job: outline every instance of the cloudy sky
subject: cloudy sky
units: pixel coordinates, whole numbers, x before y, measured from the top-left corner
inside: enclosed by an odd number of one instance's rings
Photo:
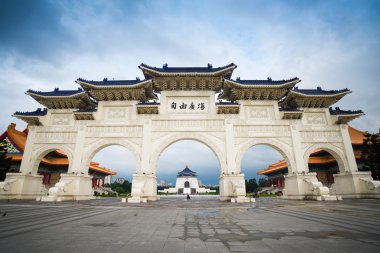
[[[360,130],[376,131],[380,126],[380,111],[378,73],[380,69],[380,1],[274,1],[241,1],[237,0],[225,1],[100,1],[0,0],[0,126],[3,130],[11,122],[16,122],[19,129],[23,129],[26,124],[10,116],[16,111],[30,111],[42,106],[23,93],[28,89],[51,90],[57,87],[64,89],[76,89],[75,79],[79,77],[97,80],[105,78],[125,79],[144,78],[137,66],[143,62],[156,67],[168,62],[170,66],[206,66],[209,62],[215,66],[222,66],[232,62],[238,65],[232,78],[257,79],[271,77],[275,79],[285,79],[297,76],[301,79],[300,88],[312,88],[319,86],[325,89],[339,89],[348,88],[354,92],[335,104],[343,109],[362,109],[367,115],[350,123]],[[158,166],[158,171],[170,171],[168,167],[174,167],[176,172],[187,164],[196,171],[202,170],[206,173],[202,181],[212,183],[217,182],[218,164],[211,151],[201,144],[189,142],[178,142],[163,153]],[[243,170],[251,172],[262,165],[255,165],[251,154],[243,164]],[[121,163],[120,173],[133,165],[129,158],[128,163]],[[182,150],[191,150],[189,155],[197,153],[196,159],[187,158]],[[261,150],[254,152],[263,152],[275,162],[280,158]],[[105,151],[108,157],[120,151]],[[185,155],[174,164],[178,154]],[[189,162],[197,160],[203,163]]]

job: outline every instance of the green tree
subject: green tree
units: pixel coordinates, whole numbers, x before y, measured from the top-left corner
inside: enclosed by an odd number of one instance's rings
[[[12,158],[8,157],[7,156],[7,145],[3,138],[0,142],[0,181],[4,181],[6,176],[6,174],[9,170],[11,166],[11,162]]]
[[[130,193],[131,191],[131,183],[127,180],[125,180],[122,184],[116,183],[118,182],[113,182],[110,186],[112,190],[118,192],[118,194]]]
[[[378,133],[376,133],[372,134],[367,132],[364,136],[366,137],[363,141],[361,159],[362,163],[363,161],[363,166],[361,170],[366,171],[371,171],[372,176],[374,180],[379,180],[380,178],[380,128]]]
[[[262,187],[268,187],[269,185],[268,179],[264,178],[260,178],[259,181],[259,186]]]
[[[256,180],[254,177],[253,179],[245,180],[246,188],[246,192],[253,193],[253,192],[257,192],[259,185],[258,185]]]

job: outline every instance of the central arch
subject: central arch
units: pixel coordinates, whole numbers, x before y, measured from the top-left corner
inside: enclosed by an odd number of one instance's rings
[[[218,148],[216,144],[212,139],[213,138],[204,134],[192,133],[181,133],[179,134],[174,134],[168,137],[162,141],[156,144],[156,152],[152,154],[150,161],[150,172],[156,174],[157,164],[158,159],[164,151],[168,147],[174,143],[185,140],[190,140],[199,142],[205,145],[210,148],[217,158],[219,163],[219,165],[221,172],[220,174],[227,171],[227,166],[225,156],[223,152]]]

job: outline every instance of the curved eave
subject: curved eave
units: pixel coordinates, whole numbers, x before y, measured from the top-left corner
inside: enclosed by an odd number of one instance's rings
[[[93,107],[97,105],[90,99],[90,98],[86,92],[87,91],[82,91],[82,92],[70,95],[54,96],[47,96],[27,91],[26,94],[29,95],[36,100],[36,101],[45,106],[49,109],[70,109],[86,107]]]
[[[135,84],[127,85],[98,85],[89,83],[85,81],[79,80],[74,81],[79,84],[82,87],[87,90],[88,89],[124,89],[122,88],[129,89],[140,88],[142,87],[147,88],[146,85],[148,84],[152,85],[152,81],[151,79],[149,80],[145,80]]]
[[[94,171],[109,175],[115,175],[118,173],[101,167],[95,166],[97,165],[91,165],[91,163],[89,169]]]
[[[153,82],[150,78],[150,80],[141,81],[141,82],[136,84],[130,85],[97,85],[93,84],[80,80],[76,80],[76,82],[89,92],[92,97],[99,101],[107,100],[118,100],[118,99],[110,99],[105,95],[104,94],[108,92],[119,92],[117,91],[126,92],[133,91],[141,89],[144,89],[145,94],[143,99],[141,100],[147,100],[158,99],[158,97],[154,94],[153,89]],[[129,100],[122,98],[124,99],[119,99],[121,100]],[[140,99],[136,99],[136,100],[140,100],[141,98]]]
[[[364,115],[366,115],[363,113],[358,113],[354,114],[350,114],[334,115],[331,116],[335,116],[337,120],[336,121],[335,123],[340,124],[345,124],[351,121]]]
[[[288,106],[293,107],[294,105],[290,106],[289,103],[293,104],[295,103],[298,108],[327,108],[329,107],[351,92],[349,90],[332,94],[304,94],[300,92],[298,92],[294,90],[290,90],[283,101],[280,102],[279,105],[284,106]]]
[[[296,90],[292,90],[289,92],[289,96],[292,96],[306,98],[323,98],[327,97],[328,98],[336,98],[340,99],[346,95],[351,93],[353,92],[349,90],[347,91],[339,92],[332,94],[304,94],[300,92],[294,91]]]
[[[26,94],[37,100],[38,99],[55,99],[59,98],[68,99],[72,98],[87,97],[86,91],[81,91],[81,92],[70,95],[52,96],[48,96],[36,93],[29,91],[28,91],[24,94]]]
[[[205,76],[203,77],[212,76],[220,76],[224,73],[228,73],[230,70],[229,76],[232,75],[233,70],[238,66],[234,64],[232,64],[232,65],[225,68],[213,71],[207,72],[195,72],[197,71],[191,72],[162,72],[148,67],[144,65],[140,65],[139,67],[143,72],[146,77],[170,76]]]
[[[10,141],[16,148],[22,152],[24,151],[27,135],[26,133],[16,130],[16,125],[13,123],[11,123],[8,127],[6,131],[0,136],[0,140],[1,139],[7,136]]]
[[[289,81],[285,83],[281,84],[241,84],[235,81],[227,79],[224,79],[223,90],[222,94],[217,99],[240,100],[244,100],[244,94],[251,94],[252,98],[249,99],[260,100],[264,100],[268,99],[273,100],[278,100],[287,94],[288,90],[295,86],[300,80],[298,79]]]
[[[224,79],[224,83],[230,85],[229,88],[232,87],[232,88],[249,89],[256,89],[254,88],[261,89],[269,89],[267,88],[273,89],[294,87],[297,83],[301,82],[302,81],[298,79],[289,81],[285,83],[281,84],[242,84],[237,82],[233,80],[228,79]]]
[[[30,125],[38,125],[36,126],[42,125],[42,124],[39,119],[40,116],[31,115],[27,115],[13,114],[12,117],[15,117],[19,119],[24,121],[25,122]]]

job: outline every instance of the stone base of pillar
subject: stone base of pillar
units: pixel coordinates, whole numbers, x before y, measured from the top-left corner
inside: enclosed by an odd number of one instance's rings
[[[331,188],[331,191],[335,194],[342,196],[344,200],[344,198],[380,198],[380,181],[376,181],[372,179],[371,172],[363,171],[358,172],[349,172],[334,174],[334,183]]]
[[[20,173],[7,173],[6,178],[4,182],[0,182],[0,199],[35,199],[41,196],[41,195],[45,195],[47,191],[42,182],[44,176],[40,175]]]
[[[330,190],[319,182],[316,176],[316,173],[308,173],[306,174],[291,174],[285,176],[285,183],[284,194],[282,198],[286,199],[299,200],[337,200],[336,196],[330,196]]]
[[[245,184],[244,173],[239,173],[241,174],[237,174],[221,175],[219,181],[219,187],[220,195],[219,199],[223,201],[230,200],[234,201],[235,202],[249,202],[249,198],[246,198],[246,193]]]
[[[61,174],[61,177],[58,183],[56,183],[54,187],[50,188],[49,191],[48,196],[43,196],[40,201],[56,201],[79,200],[85,200],[94,199],[92,187],[92,176],[88,175],[74,174]]]
[[[128,199],[129,204],[130,203],[139,203],[149,201],[155,201],[159,199],[157,195],[157,178],[155,175],[151,174],[147,175],[148,174],[135,174],[133,175],[132,184],[131,195],[132,197]]]

